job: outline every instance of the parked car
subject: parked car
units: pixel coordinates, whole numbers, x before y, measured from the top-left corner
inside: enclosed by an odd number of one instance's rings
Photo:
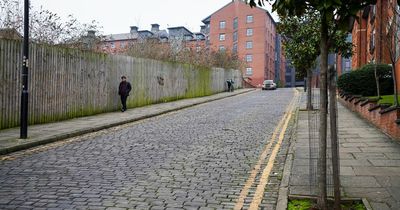
[[[263,90],[275,90],[277,87],[276,83],[273,82],[273,80],[266,80],[263,82],[262,89]]]

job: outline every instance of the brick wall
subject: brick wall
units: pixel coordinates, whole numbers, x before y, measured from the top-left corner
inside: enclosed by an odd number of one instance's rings
[[[376,102],[369,102],[365,104],[362,101],[358,103],[358,98],[351,100],[344,97],[340,97],[339,100],[344,106],[348,108],[352,111],[358,113],[362,117],[379,128],[385,133],[394,138],[400,141],[400,126],[395,122],[400,116],[400,109],[394,109],[390,111],[385,112],[386,109],[382,109],[381,107],[370,110],[372,108],[377,106]]]

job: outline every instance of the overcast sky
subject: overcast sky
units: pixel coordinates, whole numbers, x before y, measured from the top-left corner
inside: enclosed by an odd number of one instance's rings
[[[32,6],[37,8],[41,6],[44,8],[56,13],[64,18],[71,14],[84,24],[96,19],[103,28],[103,34],[129,33],[129,26],[135,25],[139,26],[139,30],[150,30],[150,24],[155,23],[160,24],[160,29],[165,29],[169,27],[180,26],[184,26],[194,32],[200,31],[201,20],[205,18],[232,0],[114,0],[110,1],[98,0],[31,0]],[[265,8],[270,11],[270,5]]]

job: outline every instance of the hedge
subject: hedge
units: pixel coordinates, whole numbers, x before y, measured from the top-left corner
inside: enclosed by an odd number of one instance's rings
[[[379,78],[380,88],[380,95],[389,95],[393,94],[393,88],[392,71],[390,66],[385,64],[368,64],[360,68],[344,74],[339,77],[337,83],[340,90],[354,95],[373,96],[377,95],[377,91],[374,72],[375,66],[376,65],[377,73]]]

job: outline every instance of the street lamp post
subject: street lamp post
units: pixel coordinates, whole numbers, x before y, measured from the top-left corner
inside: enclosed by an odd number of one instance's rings
[[[29,94],[28,89],[28,82],[29,52],[29,0],[24,0],[24,26],[23,49],[22,72],[22,83],[21,106],[21,111],[20,122],[21,126],[20,131],[20,138],[22,139],[26,139],[28,135],[28,98]]]

